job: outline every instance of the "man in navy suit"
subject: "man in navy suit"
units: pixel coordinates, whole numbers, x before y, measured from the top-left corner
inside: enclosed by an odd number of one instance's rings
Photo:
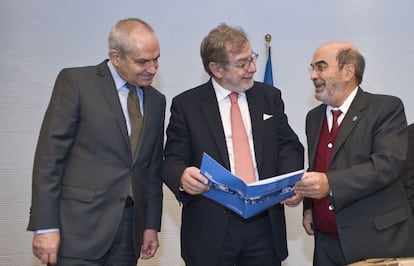
[[[320,46],[314,54],[311,64],[311,78],[315,87],[315,97],[323,103],[312,110],[306,116],[306,131],[308,147],[309,169],[295,187],[296,193],[305,196],[304,203],[305,208],[303,222],[306,232],[315,236],[314,265],[324,266],[329,265],[345,265],[364,259],[379,257],[395,257],[414,256],[414,224],[405,194],[403,182],[404,168],[407,152],[407,124],[402,101],[396,97],[384,95],[376,95],[363,91],[360,86],[366,62],[354,45],[347,42],[329,42]],[[337,119],[333,119],[336,112],[340,115]]]
[[[136,266],[138,257],[145,259],[153,257],[159,245],[157,234],[160,229],[162,208],[162,182],[161,171],[163,151],[164,131],[165,97],[150,85],[158,67],[158,59],[160,55],[159,42],[152,28],[145,22],[139,19],[126,19],[120,21],[113,27],[109,36],[109,59],[95,66],[68,68],[61,71],[57,78],[51,99],[42,126],[36,152],[33,172],[32,201],[28,230],[35,231],[33,242],[33,252],[43,263],[64,265],[103,265]],[[139,140],[130,141],[132,116],[128,110],[138,113],[140,108],[142,124]],[[129,99],[130,93],[136,97]]]
[[[199,169],[203,152],[207,153],[227,169],[235,173],[235,168],[230,117],[230,93],[235,92],[239,93],[238,103],[240,107],[253,159],[255,180],[263,179],[303,168],[303,148],[297,136],[289,125],[286,116],[280,90],[260,82],[255,82],[252,77],[256,71],[257,54],[253,52],[245,33],[242,29],[221,24],[207,35],[201,43],[201,55],[204,68],[211,78],[208,82],[174,97],[171,108],[171,116],[167,131],[164,173],[165,182],[183,205],[182,215],[181,248],[182,256],[187,266],[233,265],[242,266],[252,265],[271,266],[279,265],[287,256],[287,250],[284,205],[277,204],[266,211],[246,220],[224,207],[200,195],[209,189],[206,178],[201,175]],[[285,202],[288,206],[297,206],[303,198],[294,196]]]

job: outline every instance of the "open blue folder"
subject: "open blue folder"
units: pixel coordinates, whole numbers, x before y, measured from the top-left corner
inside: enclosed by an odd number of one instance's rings
[[[209,180],[210,190],[201,195],[209,198],[230,209],[239,215],[244,218],[249,218],[263,211],[289,197],[295,194],[292,188],[297,181],[301,179],[304,169],[293,172],[265,179],[249,184],[244,183],[241,179],[235,176],[229,171],[218,163],[212,158],[208,154],[204,153],[202,159],[200,170],[203,175]]]

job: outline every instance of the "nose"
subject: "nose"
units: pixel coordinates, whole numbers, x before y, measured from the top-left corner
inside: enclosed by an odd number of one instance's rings
[[[255,62],[252,61],[249,63],[248,72],[253,72],[253,73],[257,71],[257,67]]]
[[[152,74],[155,74],[158,68],[158,61],[156,60],[151,60],[147,62],[146,63],[146,71]]]
[[[313,80],[317,79],[319,76],[319,72],[314,69],[310,70],[310,79]]]

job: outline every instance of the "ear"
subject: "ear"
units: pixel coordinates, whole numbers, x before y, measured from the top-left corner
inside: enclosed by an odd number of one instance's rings
[[[114,66],[118,66],[119,65],[119,61],[120,59],[118,51],[115,49],[110,49],[108,53],[108,55],[111,61]]]
[[[343,71],[345,80],[348,81],[354,78],[355,78],[355,65],[351,64],[346,64],[345,66],[344,64]]]
[[[220,63],[214,62],[210,62],[209,64],[209,68],[210,70],[216,78],[222,78],[224,69],[223,68]]]

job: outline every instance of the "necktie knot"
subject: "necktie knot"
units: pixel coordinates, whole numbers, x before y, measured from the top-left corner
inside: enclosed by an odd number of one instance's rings
[[[337,109],[339,110],[331,110],[331,112],[334,118],[334,120],[337,120],[340,115],[342,114],[341,110]]]
[[[133,85],[128,83],[125,83],[127,88],[130,90],[128,91],[132,91],[136,89],[136,86]]]
[[[332,123],[331,134],[337,130],[339,126],[338,121],[338,117],[342,114],[341,110],[337,109],[339,110],[331,110],[332,116],[333,116],[332,119]]]
[[[229,96],[232,104],[233,103],[237,103],[238,101],[239,94],[237,92],[233,92],[229,94]]]

